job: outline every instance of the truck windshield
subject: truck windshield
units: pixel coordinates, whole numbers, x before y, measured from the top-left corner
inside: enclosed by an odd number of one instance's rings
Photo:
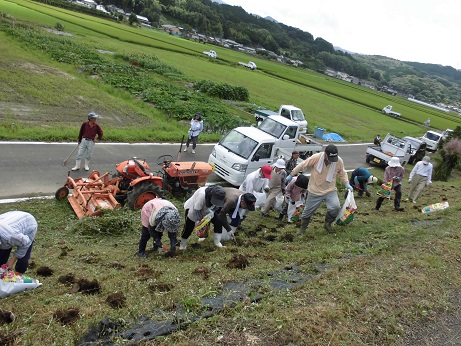
[[[267,118],[257,127],[261,130],[274,137],[279,138],[281,137],[287,127],[287,126],[280,123],[270,118]]]
[[[246,159],[247,159],[254,150],[258,143],[254,140],[250,138],[235,130],[231,130],[220,142],[220,145],[232,152]]]
[[[292,120],[295,121],[304,121],[305,119],[303,112],[300,110],[293,110],[291,111],[292,115]]]
[[[437,134],[430,132],[428,132],[423,136],[429,140],[437,142],[439,141],[441,136]]]

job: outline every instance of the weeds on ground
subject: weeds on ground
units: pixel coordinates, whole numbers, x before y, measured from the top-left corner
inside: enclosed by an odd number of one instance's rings
[[[224,249],[217,249],[210,238],[198,244],[193,234],[189,240],[187,250],[170,257],[150,251],[147,259],[137,258],[137,247],[140,234],[140,212],[123,209],[106,212],[103,217],[78,220],[66,201],[44,200],[0,205],[0,212],[17,209],[33,213],[40,224],[32,256],[33,264],[27,274],[41,280],[44,286],[2,299],[2,310],[13,312],[15,321],[0,325],[0,338],[11,338],[20,344],[72,344],[81,338],[92,325],[107,317],[127,328],[143,317],[160,321],[175,318],[179,306],[190,319],[206,310],[200,299],[219,295],[226,283],[259,279],[259,284],[251,296],[261,296],[260,300],[245,300],[205,320],[194,322],[185,329],[157,339],[156,344],[211,344],[219,341],[224,345],[257,344],[272,345],[289,344],[334,345],[397,344],[403,340],[407,326],[417,321],[435,318],[439,311],[453,308],[449,304],[449,293],[461,289],[460,275],[461,239],[458,222],[461,205],[458,195],[460,182],[434,182],[425,192],[418,204],[404,203],[406,210],[400,213],[392,211],[392,202],[384,203],[380,213],[373,212],[375,197],[357,199],[358,209],[356,219],[346,227],[335,226],[335,234],[326,234],[323,228],[324,207],[315,216],[305,236],[295,236],[297,225],[277,221],[278,214],[273,210],[267,218],[261,218],[258,212],[250,213],[238,232],[237,244],[228,240]],[[269,282],[272,272],[291,265],[299,266],[309,280],[299,286],[281,290],[272,288]],[[421,207],[440,200],[449,200],[450,209],[430,214],[421,214]],[[182,201],[173,197],[173,202],[182,210]],[[237,261],[243,265],[232,266]]]

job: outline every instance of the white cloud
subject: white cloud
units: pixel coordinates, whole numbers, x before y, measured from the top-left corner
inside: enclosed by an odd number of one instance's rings
[[[324,0],[313,3],[303,0],[278,1],[274,0],[225,0],[226,4],[240,6],[250,13],[257,14],[263,17],[270,16],[278,21],[290,26],[309,32],[315,37],[321,37],[336,46],[355,52],[365,54],[382,55],[404,61],[413,61],[446,65],[461,69],[461,46],[457,37],[461,31],[461,0],[390,0],[384,1],[354,0],[350,1],[336,0]]]

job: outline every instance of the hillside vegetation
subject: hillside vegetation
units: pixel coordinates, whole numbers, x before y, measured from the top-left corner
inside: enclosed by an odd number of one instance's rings
[[[371,134],[387,132],[417,136],[424,134],[422,123],[430,116],[432,126],[439,129],[455,128],[460,121],[459,117],[429,109],[392,96],[333,79],[309,70],[303,70],[262,59],[254,59],[259,69],[251,72],[239,66],[237,62],[249,59],[246,55],[229,49],[217,48],[218,59],[209,59],[201,53],[207,46],[172,36],[156,30],[143,29],[33,2],[20,0],[0,3],[1,18],[0,37],[3,48],[0,52],[2,62],[0,97],[4,110],[1,115],[0,137],[5,139],[48,140],[73,140],[82,121],[91,110],[101,114],[107,141],[177,141],[186,133],[188,119],[198,110],[205,116],[208,132],[202,140],[216,142],[227,129],[239,124],[253,123],[252,112],[257,108],[278,109],[280,104],[293,104],[304,109],[312,133],[315,126],[323,127],[329,132],[336,132],[349,141],[370,141]],[[406,121],[399,121],[380,114],[381,107],[392,103]],[[54,30],[58,23],[64,30]]]

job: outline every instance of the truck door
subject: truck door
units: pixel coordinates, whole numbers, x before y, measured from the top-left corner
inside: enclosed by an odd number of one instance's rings
[[[265,165],[270,165],[274,162],[274,158],[272,156],[273,149],[274,143],[262,143],[256,150],[254,154],[250,158],[248,165],[247,171],[248,173],[252,172]]]
[[[282,148],[286,150],[293,150],[296,144],[297,137],[298,133],[298,126],[288,126],[285,131],[283,135],[281,137],[277,142],[277,147]]]

